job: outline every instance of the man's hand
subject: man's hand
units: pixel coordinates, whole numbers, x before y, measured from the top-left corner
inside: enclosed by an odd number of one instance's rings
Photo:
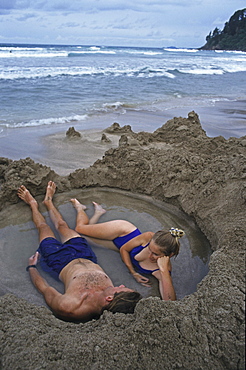
[[[39,253],[40,252],[36,252],[35,254],[30,257],[28,261],[29,263],[29,265],[36,265],[38,263]]]
[[[171,266],[170,257],[168,256],[164,256],[159,258],[158,257],[157,262],[158,266],[161,272],[167,272],[171,271],[172,267]]]

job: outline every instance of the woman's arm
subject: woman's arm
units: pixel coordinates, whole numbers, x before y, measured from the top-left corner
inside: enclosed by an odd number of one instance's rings
[[[152,232],[147,232],[137,236],[126,243],[120,248],[120,251],[121,257],[123,261],[127,267],[129,271],[133,276],[136,280],[138,282],[145,286],[150,286],[149,281],[149,279],[143,276],[135,271],[131,261],[130,254],[129,254],[132,249],[141,245],[143,245],[143,246],[147,244],[151,238],[153,234]]]
[[[172,279],[170,274],[171,266],[170,259],[168,256],[164,256],[157,259],[157,263],[159,268],[159,271],[154,272],[153,274],[159,281],[159,288],[162,299],[166,301],[168,300],[172,300],[172,301],[176,300],[176,294],[173,286]]]

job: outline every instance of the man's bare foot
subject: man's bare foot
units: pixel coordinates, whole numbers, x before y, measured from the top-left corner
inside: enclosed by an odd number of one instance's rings
[[[27,188],[23,185],[18,189],[17,193],[18,197],[23,200],[23,201],[29,205],[31,205],[31,203],[36,204],[37,204],[37,202],[33,197]]]
[[[46,191],[45,197],[43,202],[45,205],[45,202],[52,200],[56,190],[56,185],[53,181],[49,181],[47,186]]]
[[[99,214],[101,215],[107,212],[106,211],[100,204],[99,204],[95,202],[92,202],[94,206],[95,214]]]
[[[75,198],[71,199],[70,200],[74,207],[77,211],[77,212],[81,210],[83,210],[83,212],[86,208],[86,206],[82,204]]]

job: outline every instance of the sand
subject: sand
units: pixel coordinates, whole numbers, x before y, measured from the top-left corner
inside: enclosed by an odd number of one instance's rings
[[[35,196],[43,196],[49,178],[58,184],[58,196],[66,196],[73,191],[96,191],[98,187],[152,198],[154,202],[169,205],[182,212],[199,227],[209,241],[213,252],[210,259],[209,272],[198,285],[197,290],[174,302],[162,302],[159,297],[148,296],[140,301],[133,315],[104,313],[99,320],[81,324],[65,323],[55,318],[47,307],[33,303],[12,293],[5,294],[0,298],[1,316],[1,368],[6,369],[39,369],[48,368],[76,369],[80,368],[99,369],[151,369],[155,368],[194,369],[245,369],[244,346],[244,300],[245,206],[246,199],[245,170],[246,137],[226,139],[222,137],[209,138],[202,129],[198,116],[192,111],[187,118],[174,118],[152,133],[124,131],[116,132],[120,137],[119,146],[110,148],[98,161],[86,168],[78,169],[63,177],[50,168],[28,159],[14,161],[4,158],[0,159],[1,186],[1,216],[6,217],[5,207],[19,207],[22,216],[21,225],[27,221],[22,203],[16,197],[16,190],[23,181]],[[6,221],[6,225],[11,227],[11,222]],[[20,228],[19,233],[26,231]],[[65,213],[69,212],[66,205]]]
[[[152,132],[163,125],[166,121],[175,117],[187,117],[188,113],[194,109],[194,107],[183,107],[181,106],[158,111],[151,111],[139,110],[141,111],[127,110],[124,114],[116,113],[108,113],[104,115],[96,116],[90,116],[86,121],[74,122],[74,128],[82,134],[80,140],[67,140],[66,136],[66,132],[71,125],[65,124],[32,127],[10,128],[2,128],[0,132],[0,156],[15,160],[30,157],[37,162],[50,167],[60,175],[67,175],[79,168],[87,168],[97,160],[102,158],[106,150],[112,147],[114,148],[118,147],[120,135],[115,134],[108,136],[112,143],[101,142],[102,131],[116,121],[122,126],[131,125],[133,131],[137,132],[141,131]],[[197,107],[196,111],[199,115],[202,127],[206,132],[207,136],[214,137],[221,135],[227,139],[231,137],[240,137],[246,134],[246,102],[242,100],[236,101],[219,101],[209,106],[206,105]]]

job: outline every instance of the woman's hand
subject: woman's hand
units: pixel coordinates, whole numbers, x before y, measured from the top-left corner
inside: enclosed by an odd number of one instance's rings
[[[40,252],[36,252],[35,254],[30,257],[28,261],[29,263],[29,265],[36,265],[38,263],[39,253]]]
[[[172,268],[170,260],[170,257],[168,256],[165,256],[158,258],[157,261],[158,266],[160,270],[160,271],[165,272],[170,272]]]
[[[170,257],[166,256],[164,256],[157,259],[157,263],[159,268],[159,272],[160,276],[159,277],[155,276],[159,279],[159,287],[162,299],[166,301],[171,300],[173,301],[176,300],[176,294],[174,289],[170,272],[171,272],[171,266]]]
[[[148,278],[147,278],[143,276],[138,273],[134,273],[132,274],[137,282],[144,286],[148,287],[152,286],[151,285]]]

